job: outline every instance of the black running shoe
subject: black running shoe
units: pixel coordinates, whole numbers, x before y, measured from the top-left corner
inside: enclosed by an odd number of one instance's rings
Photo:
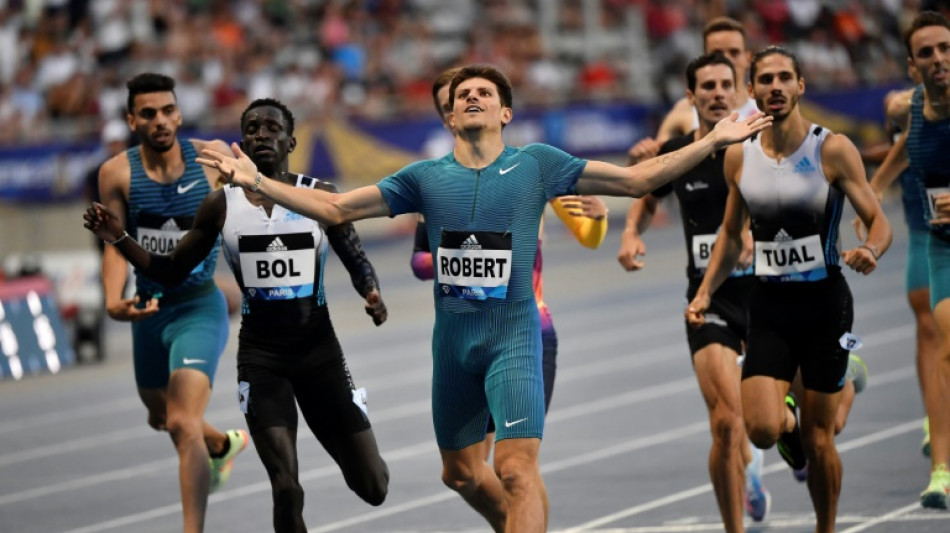
[[[799,423],[797,401],[791,393],[785,396],[785,404],[791,410],[795,420],[795,426],[792,431],[783,433],[780,436],[777,444],[778,450],[784,461],[795,471],[802,471],[807,465],[807,460],[801,440],[801,435]]]

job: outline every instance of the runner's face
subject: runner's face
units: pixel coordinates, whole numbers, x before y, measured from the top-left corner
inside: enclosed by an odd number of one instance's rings
[[[253,109],[248,112],[245,118],[242,134],[242,145],[245,152],[259,168],[268,170],[272,172],[281,168],[290,152],[296,144],[295,138],[289,134],[283,114],[280,109],[272,106],[261,106]]]
[[[746,75],[750,66],[751,57],[746,49],[743,37],[739,31],[721,31],[708,34],[705,41],[705,53],[721,52],[732,62],[736,72],[736,77],[739,84],[744,84],[746,79]]]
[[[942,26],[927,26],[916,31],[911,37],[910,42],[913,55],[909,60],[909,66],[920,75],[925,85],[931,88],[937,88],[945,91],[950,89],[950,29]]]
[[[132,113],[128,114],[127,118],[130,126],[136,133],[144,145],[153,150],[162,153],[168,151],[174,146],[176,133],[182,122],[182,118],[174,94],[170,91],[139,94],[134,97]]]
[[[787,117],[797,106],[800,96],[804,91],[804,78],[800,78],[796,75],[792,59],[777,53],[773,53],[759,60],[755,77],[751,82],[752,92],[759,109],[772,116],[778,121]]]
[[[443,123],[444,127],[450,131],[453,131],[450,123],[450,117],[452,113],[452,107],[449,101],[449,92],[450,84],[445,84],[437,92],[437,98],[440,110],[440,117]]]
[[[502,105],[496,84],[484,78],[472,78],[462,82],[456,87],[455,96],[450,122],[454,129],[472,132],[482,130],[501,130],[502,125],[508,123],[511,119],[511,109]]]
[[[733,77],[733,70],[726,65],[720,64],[713,64],[696,69],[696,85],[694,90],[689,92],[691,101],[696,108],[701,120],[711,125],[728,116],[735,105],[736,89]]]

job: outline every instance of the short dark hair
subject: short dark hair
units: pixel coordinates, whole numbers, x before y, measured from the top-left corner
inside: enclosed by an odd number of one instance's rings
[[[758,62],[768,56],[777,54],[782,55],[792,60],[794,71],[797,78],[802,78],[802,72],[800,64],[797,56],[791,51],[783,47],[775,45],[771,45],[757,52],[753,57],[750,69],[750,81],[754,82],[756,74]]]
[[[705,41],[709,34],[713,33],[731,31],[740,33],[742,37],[744,47],[748,49],[746,29],[742,23],[732,18],[723,16],[715,18],[709,21],[704,28],[703,33],[703,45],[705,50]]]
[[[904,33],[904,41],[909,58],[913,59],[913,52],[911,46],[911,39],[914,33],[923,28],[931,26],[941,26],[950,29],[950,21],[941,13],[934,11],[923,11],[916,16],[911,25]]]
[[[732,74],[734,85],[736,82],[736,73],[733,63],[721,52],[717,51],[712,53],[705,54],[691,60],[687,66],[686,74],[688,87],[690,91],[695,91],[696,83],[696,72],[701,68],[712,65],[720,64],[728,66]]]
[[[127,105],[127,109],[129,113],[133,113],[134,104],[134,100],[137,95],[158,92],[171,92],[174,96],[174,89],[176,83],[174,79],[163,74],[149,72],[145,73],[139,74],[128,80],[126,84],[128,90]]]
[[[493,66],[485,64],[475,64],[462,67],[457,72],[450,83],[450,102],[454,102],[456,90],[459,84],[469,79],[476,78],[483,78],[488,80],[495,84],[498,90],[501,103],[504,107],[512,108],[512,89],[511,84],[507,77],[498,69]]]
[[[442,109],[438,100],[438,92],[444,87],[450,84],[453,78],[461,69],[461,67],[454,67],[445,70],[439,74],[433,82],[432,87],[432,97],[434,105],[440,117],[444,116],[444,110]]]
[[[240,120],[241,129],[243,131],[247,114],[252,110],[259,107],[273,107],[279,109],[283,117],[287,127],[287,134],[292,135],[294,131],[295,121],[292,112],[281,101],[271,98],[260,98],[251,102],[242,113]]]

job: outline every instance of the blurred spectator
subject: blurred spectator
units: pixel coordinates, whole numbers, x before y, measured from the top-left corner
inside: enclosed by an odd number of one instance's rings
[[[921,0],[567,0],[540,2],[532,0],[237,0],[0,0],[0,117],[31,123],[26,138],[0,132],[2,142],[31,141],[46,134],[77,138],[94,133],[96,124],[124,115],[124,80],[141,71],[163,72],[179,79],[179,101],[192,126],[204,128],[236,124],[235,114],[249,99],[279,96],[305,119],[346,112],[379,119],[430,113],[424,88],[442,68],[461,63],[492,62],[510,75],[517,105],[559,105],[574,100],[678,98],[682,93],[682,67],[701,50],[701,28],[710,17],[729,14],[746,24],[751,50],[780,41],[801,52],[810,85],[829,87],[891,83],[905,79],[901,32],[917,10],[934,7],[938,2]]]

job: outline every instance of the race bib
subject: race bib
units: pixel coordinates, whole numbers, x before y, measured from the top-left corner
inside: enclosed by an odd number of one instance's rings
[[[238,237],[238,244],[242,277],[245,293],[250,299],[265,300],[287,300],[312,296],[314,283],[317,274],[315,245],[313,235],[308,232],[304,233],[269,235],[243,235]]]
[[[437,251],[436,272],[444,295],[471,300],[505,299],[510,275],[512,252],[512,239],[510,233],[444,231],[440,245]]]
[[[708,267],[714,245],[718,234],[708,234],[704,235],[694,235],[692,239],[691,249],[694,267],[698,270],[703,271]],[[747,268],[743,268],[737,265],[730,275],[732,277],[747,275],[751,274],[751,266]]]
[[[929,219],[932,220],[938,218],[935,204],[936,200],[936,195],[950,193],[950,188],[946,187],[935,187],[933,188],[927,188],[926,191],[928,201]]]
[[[755,241],[755,274],[759,276],[776,277],[789,281],[795,280],[802,281],[822,279],[826,276],[821,240],[817,234],[802,238],[777,241]]]
[[[186,216],[171,217],[155,215],[148,213],[141,213],[137,218],[137,227],[136,232],[139,245],[148,252],[163,255],[170,254],[190,228],[194,217]],[[204,260],[192,270],[191,275],[203,270]]]

